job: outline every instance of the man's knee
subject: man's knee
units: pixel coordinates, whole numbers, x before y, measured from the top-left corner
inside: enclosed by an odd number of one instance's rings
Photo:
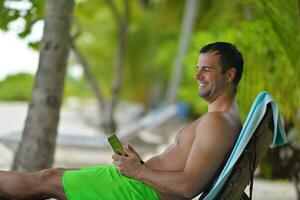
[[[33,174],[35,180],[37,185],[40,187],[42,193],[45,194],[52,196],[62,196],[64,192],[63,190],[62,181],[62,177],[65,170],[62,168],[54,168],[52,169],[48,169],[42,170]]]
[[[61,182],[62,176],[64,172],[64,169],[62,168],[55,168],[51,169],[45,169],[40,171],[33,174],[34,178],[35,179],[37,184],[42,185],[47,185],[47,187],[52,187],[57,184],[60,184]]]

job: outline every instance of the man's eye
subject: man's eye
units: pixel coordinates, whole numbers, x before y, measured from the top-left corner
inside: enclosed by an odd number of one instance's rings
[[[209,68],[205,67],[204,66],[203,71],[207,72],[208,70],[209,72]]]

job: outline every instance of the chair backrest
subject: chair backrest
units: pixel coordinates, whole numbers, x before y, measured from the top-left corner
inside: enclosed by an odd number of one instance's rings
[[[269,146],[272,140],[272,128],[273,124],[271,104],[268,104],[266,112],[262,120],[256,130],[253,136],[249,142],[246,148],[237,162],[234,167],[230,175],[223,188],[219,194],[217,199],[224,200],[237,200],[244,199],[245,196],[244,191],[249,182],[253,176],[254,171],[263,158],[266,153]]]

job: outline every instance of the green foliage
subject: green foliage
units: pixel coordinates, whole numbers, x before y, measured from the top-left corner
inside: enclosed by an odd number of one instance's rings
[[[112,76],[114,63],[113,63],[115,52],[117,39],[116,26],[110,9],[106,1],[91,0],[87,3],[83,2],[77,4],[74,11],[74,24],[73,31],[74,33],[79,32],[80,36],[75,41],[81,52],[86,59],[91,70],[93,74],[97,79],[99,84],[102,89],[105,96],[109,96],[112,80]]]
[[[180,23],[173,18],[180,18],[180,12],[171,12],[167,6],[172,2],[155,3],[151,2],[148,7],[141,7],[139,3],[135,1],[130,1],[130,15],[126,45],[126,53],[124,67],[124,75],[122,85],[122,98],[140,102],[147,104],[153,85],[153,81],[163,82],[163,88],[169,77],[171,67],[176,50],[177,32]],[[75,9],[75,15],[73,32],[81,32],[80,36],[76,41],[76,43],[85,57],[93,73],[97,78],[99,85],[102,89],[105,96],[110,96],[116,51],[118,39],[118,34],[115,21],[107,1],[90,0],[88,4],[84,2],[78,3]],[[118,9],[122,11],[122,4],[116,0]],[[170,12],[169,17],[171,19],[166,19],[163,14],[165,12]]]
[[[261,164],[260,167],[262,175],[263,173],[264,178],[268,179],[272,179],[272,169],[273,171],[272,167],[269,162],[268,162],[264,159]]]
[[[23,73],[19,73],[21,74],[11,75],[7,76],[4,80],[0,81],[0,100],[3,101],[27,101],[30,99],[34,78],[32,75]]]
[[[24,30],[22,30],[19,34],[20,37],[23,38],[30,34],[32,30],[33,25],[40,20],[43,19],[44,9],[45,4],[45,0],[32,0],[30,1],[32,5],[30,9],[21,11],[19,11],[21,17],[25,20],[25,25]]]
[[[66,99],[66,97],[70,97],[74,96],[79,97],[84,99],[87,98],[92,98],[93,96],[93,94],[91,92],[89,87],[86,82],[82,80],[78,80],[71,77],[67,76],[64,90],[64,99]]]
[[[282,105],[284,110],[287,114],[287,118],[294,123],[299,133],[300,133],[300,123],[299,115],[297,118],[297,110],[299,109],[300,101],[300,86],[299,82],[300,72],[300,59],[299,55],[300,49],[300,1],[294,0],[291,1],[287,4],[284,0],[270,1],[262,0],[260,6],[262,10],[267,14],[264,15],[264,19],[269,20],[271,24],[275,34],[278,40],[278,44],[282,47],[283,51],[282,54],[287,57],[287,62],[283,64],[282,69],[285,73],[285,79],[281,78],[280,77],[279,73],[272,77],[284,82],[284,84],[278,84],[279,89],[277,90],[281,93],[277,95],[280,96]]]
[[[264,0],[248,0],[242,1],[234,0],[229,4],[222,0],[211,1],[203,0],[201,4],[196,29],[184,61],[184,68],[182,82],[178,95],[179,99],[190,104],[194,112],[201,113],[206,111],[206,104],[197,97],[197,84],[194,79],[195,67],[200,47],[208,43],[216,41],[228,41],[237,45],[244,54],[245,62],[244,74],[238,90],[238,101],[244,120],[256,95],[263,90],[269,91],[275,98],[286,120],[295,121],[295,110],[299,109],[300,95],[299,83],[300,71],[298,51],[300,53],[299,14],[299,1],[293,0],[287,3],[283,0],[272,1]],[[164,0],[162,1],[149,1],[143,6],[137,1],[130,1],[130,16],[125,60],[124,75],[122,83],[122,98],[148,104],[151,97],[151,93],[157,82],[161,83],[162,91],[164,91],[170,78],[171,68],[176,56],[178,37],[178,33],[180,29],[184,2],[179,0]],[[118,38],[118,34],[114,17],[107,1],[103,0],[78,0],[75,7],[72,33],[81,33],[75,42],[88,63],[93,74],[96,78],[106,97],[110,96]],[[6,31],[8,23],[20,17],[24,18],[27,24],[22,32],[21,36],[24,36],[30,32],[33,23],[40,19],[43,14],[44,1],[36,0],[31,0],[32,7],[26,11],[15,10],[4,6],[6,1],[0,1],[1,10],[0,27]],[[85,80],[74,80],[68,77],[66,81],[65,95],[77,95],[87,97],[91,95],[90,90]],[[119,1],[115,1],[119,10],[123,11],[123,4]],[[32,41],[31,46],[38,48],[38,43]]]
[[[24,73],[18,73],[20,74],[11,75],[7,76],[4,80],[0,81],[0,101],[27,101],[30,99],[33,86],[34,82],[34,76],[30,74]],[[94,95],[89,91],[89,89],[85,82],[81,80],[77,80],[67,76],[64,91],[64,95],[65,97],[72,96],[78,96],[82,98],[90,98]]]
[[[240,21],[235,21],[234,25],[230,26],[228,21],[223,23],[216,20],[215,24],[220,24],[220,26],[212,26],[204,30],[198,31],[193,38],[185,62],[185,71],[183,80],[183,84],[179,92],[179,98],[185,101],[190,102],[195,110],[201,112],[205,111],[206,106],[196,99],[194,93],[186,91],[195,91],[196,87],[196,83],[192,75],[195,73],[195,68],[190,66],[195,66],[197,61],[196,55],[200,47],[208,43],[216,41],[228,41],[237,45],[239,49],[243,52],[245,60],[244,74],[238,89],[238,103],[244,120],[255,97],[260,91],[267,90],[275,99],[279,105],[281,112],[286,120],[292,120],[296,114],[295,110],[299,109],[300,93],[298,81],[299,81],[299,65],[297,65],[297,56],[290,56],[287,50],[291,45],[291,49],[300,48],[299,43],[292,37],[286,37],[285,40],[291,40],[286,42],[282,43],[282,38],[278,37],[277,30],[273,28],[275,23],[270,20],[267,20],[263,12],[262,8],[256,5],[256,10],[252,11],[250,19],[244,19]],[[293,34],[296,28],[294,27],[284,29],[288,36]],[[292,53],[297,55],[297,51]],[[223,22],[223,19],[218,20]]]
[[[6,0],[0,0],[0,29],[5,30],[3,31],[8,31],[8,27],[10,23],[16,20],[21,19],[24,21],[24,26],[22,26],[18,33],[19,37],[24,38],[26,37],[30,34],[35,23],[43,19],[44,12],[45,0],[32,0],[28,1]],[[11,5],[18,3],[24,3],[24,2],[29,4],[31,5],[27,8],[23,8],[19,6],[16,7]],[[30,42],[29,46],[35,48],[39,47],[38,46],[36,41],[35,41],[31,43]]]

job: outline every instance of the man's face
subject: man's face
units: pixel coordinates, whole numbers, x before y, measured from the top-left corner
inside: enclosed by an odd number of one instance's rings
[[[197,68],[197,72],[195,77],[198,82],[199,94],[202,98],[209,102],[213,102],[224,90],[227,86],[226,85],[225,74],[221,73],[222,69],[219,60],[220,55],[219,55],[215,52],[208,52],[206,53],[200,54],[198,61]]]

